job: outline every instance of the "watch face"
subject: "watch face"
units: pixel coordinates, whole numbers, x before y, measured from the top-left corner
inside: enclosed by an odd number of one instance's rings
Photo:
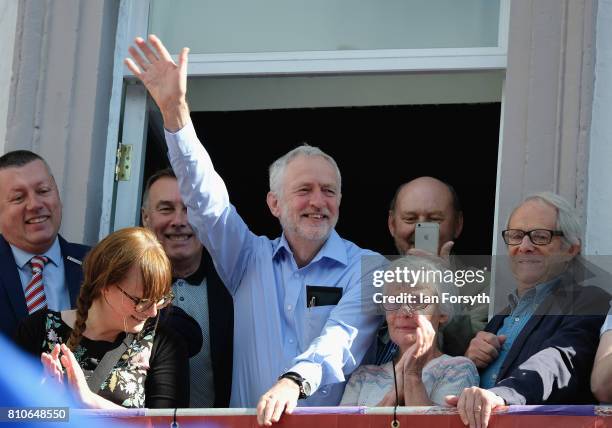
[[[303,381],[302,386],[304,393],[307,397],[311,395],[311,387],[308,381]]]

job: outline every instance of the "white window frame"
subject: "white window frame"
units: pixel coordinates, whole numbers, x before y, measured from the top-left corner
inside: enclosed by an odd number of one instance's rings
[[[364,73],[398,73],[456,71],[505,70],[507,58],[507,41],[510,5],[510,0],[500,0],[500,8],[498,30],[498,47],[422,49],[391,49],[348,51],[268,52],[254,53],[202,54],[190,55],[188,77],[300,75],[353,74]],[[115,52],[115,59],[104,176],[102,212],[99,235],[100,239],[115,230],[140,223],[140,199],[145,152],[147,117],[146,93],[123,64],[123,60],[128,54],[127,49],[136,36],[146,36],[148,28],[150,0],[121,0],[119,14]],[[116,153],[123,106],[122,144],[133,145],[131,175],[130,181],[115,182],[114,177]]]

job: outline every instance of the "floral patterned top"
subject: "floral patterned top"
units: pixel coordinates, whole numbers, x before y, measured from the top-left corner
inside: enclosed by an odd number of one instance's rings
[[[110,401],[127,408],[158,407],[187,407],[189,399],[188,385],[185,395],[185,387],[188,383],[188,360],[184,348],[177,344],[173,336],[161,326],[155,329],[155,319],[151,319],[145,325],[141,333],[136,336],[102,383],[97,394]],[[62,319],[59,312],[48,310],[41,310],[31,315],[19,326],[16,339],[25,349],[38,356],[42,352],[51,352],[55,345],[67,342],[72,330]],[[125,338],[125,334],[120,334],[114,342],[96,341],[83,337],[80,343],[73,352],[87,379],[93,373],[105,354],[120,345]]]
[[[440,406],[445,406],[445,395],[459,395],[465,388],[479,385],[479,375],[474,363],[466,357],[454,357],[444,354],[427,362],[423,369],[422,376],[423,383],[431,401]],[[340,405],[345,406],[364,406],[375,407],[383,398],[386,393],[394,388],[393,371],[393,361],[380,366],[372,365],[362,365],[352,374],[344,392]]]

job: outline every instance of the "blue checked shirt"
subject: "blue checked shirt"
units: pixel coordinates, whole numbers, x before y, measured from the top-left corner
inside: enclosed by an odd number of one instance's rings
[[[308,265],[298,268],[284,235],[274,240],[253,234],[231,204],[224,182],[214,169],[210,157],[198,139],[191,123],[176,133],[165,132],[171,164],[177,175],[182,197],[188,209],[188,219],[212,257],[218,272],[234,298],[234,347],[231,407],[255,407],[261,395],[274,385],[280,375],[288,371],[297,372],[308,381],[315,392],[311,397],[298,403],[307,406],[336,405],[340,402],[346,377],[358,366],[372,342],[381,318],[363,308],[362,301],[372,301],[361,289],[362,276],[370,270],[362,267],[362,257],[367,256],[381,261],[382,257],[340,238],[334,230],[319,252]],[[342,287],[342,297],[338,305],[307,307],[306,290],[307,285]]]

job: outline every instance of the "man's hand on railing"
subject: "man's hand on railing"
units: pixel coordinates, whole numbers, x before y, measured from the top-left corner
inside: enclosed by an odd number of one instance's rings
[[[471,387],[465,388],[459,397],[455,396],[447,396],[446,400],[449,405],[457,407],[461,419],[464,425],[469,425],[470,428],[487,428],[492,411],[497,407],[506,405],[504,400],[499,396],[488,390],[477,387]]]
[[[279,421],[284,410],[288,414],[292,413],[296,406],[300,391],[298,385],[293,381],[289,379],[281,379],[269,390],[263,394],[258,403],[257,408],[257,421],[259,425],[271,426],[272,424]]]

